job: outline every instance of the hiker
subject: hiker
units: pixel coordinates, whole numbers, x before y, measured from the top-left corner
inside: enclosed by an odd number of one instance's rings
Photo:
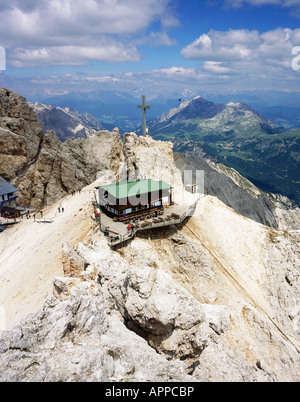
[[[61,208],[59,206],[58,211],[59,214],[61,212]]]
[[[62,213],[64,213],[64,208],[62,208]]]
[[[127,230],[129,234],[131,230],[131,225],[129,224],[128,223]]]

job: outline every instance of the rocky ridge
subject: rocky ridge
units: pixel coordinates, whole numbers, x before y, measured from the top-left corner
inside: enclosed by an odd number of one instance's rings
[[[155,136],[161,134],[165,133],[177,132],[177,125],[196,126],[201,134],[201,131],[207,132],[214,130],[215,134],[222,132],[226,133],[230,129],[230,125],[237,121],[240,125],[239,129],[242,133],[255,126],[259,126],[271,133],[275,133],[277,128],[268,120],[255,111],[247,105],[242,103],[234,103],[230,102],[226,104],[217,104],[198,96],[191,100],[182,102],[180,106],[172,109],[149,123],[149,129]]]
[[[33,164],[29,166],[25,173],[17,177],[13,182],[20,191],[21,195],[20,202],[38,209],[52,204],[56,201],[75,190],[79,190],[95,180],[102,171],[109,170],[113,172],[117,172],[119,168],[119,157],[121,157],[122,149],[118,130],[112,132],[100,131],[95,135],[87,139],[69,139],[62,144],[52,131],[46,133],[37,160]]]
[[[230,315],[230,326],[220,337],[229,350],[235,351],[251,366],[263,367],[265,371],[274,375],[277,381],[298,381],[299,377],[300,326],[299,293],[300,286],[299,277],[300,256],[298,248],[299,232],[293,231],[289,232],[266,227],[235,213],[214,197],[207,196],[197,209],[194,215],[180,231],[170,231],[162,240],[160,235],[153,233],[150,242],[145,239],[137,239],[122,251],[122,255],[131,263],[148,265],[168,273],[176,283],[180,283],[197,301],[214,306],[226,306]],[[214,357],[204,349],[200,356],[200,363],[208,370],[210,360]],[[210,374],[226,378],[225,367]]]
[[[69,138],[88,138],[94,135],[99,131],[105,130],[105,127],[95,118],[88,113],[82,114],[71,108],[66,108],[54,107],[37,102],[34,104],[29,104],[36,114],[39,122],[42,126],[45,133],[48,131],[54,131],[57,137],[61,142],[65,142]]]
[[[276,206],[267,194],[259,190],[259,189],[233,169],[229,169],[223,165],[207,161],[202,156],[175,154],[175,158],[176,166],[182,171],[183,175],[185,170],[190,170],[194,172],[197,170],[204,171],[205,178],[204,187],[204,194],[215,196],[228,206],[232,208],[238,213],[259,223],[272,227],[278,228],[282,224],[279,220],[276,213]],[[299,221],[294,223],[299,225]]]
[[[128,246],[118,252],[111,250],[97,226],[91,225],[82,240],[72,245],[63,242],[61,251],[63,275],[53,278],[53,293],[36,313],[31,314],[12,329],[3,333],[0,339],[0,381],[163,381],[218,381],[241,382],[298,381],[300,377],[299,368],[299,309],[296,304],[299,299],[299,274],[300,257],[297,247],[299,235],[265,227],[238,215],[215,198],[208,196],[185,227],[166,229],[162,239],[160,233],[150,233],[151,240],[138,237]],[[84,192],[65,201],[67,217],[60,216],[60,230],[71,230],[70,213],[81,214]],[[35,252],[35,241],[32,237],[31,248]],[[41,260],[40,265],[48,264],[47,260]],[[62,244],[58,238],[57,249]],[[222,228],[226,226],[226,237]]]
[[[0,381],[36,381],[40,382],[75,381],[159,381],[165,382],[176,381],[275,381],[275,376],[254,364],[252,368],[236,353],[229,351],[221,339],[221,334],[227,331],[230,324],[229,312],[225,306],[201,305],[185,289],[171,279],[169,275],[145,265],[143,267],[130,265],[127,261],[109,249],[105,241],[98,239],[91,247],[79,243],[75,251],[64,246],[64,262],[69,258],[74,262],[74,256],[84,264],[85,268],[74,277],[56,278],[54,282],[54,294],[37,313],[29,316],[10,332],[4,332],[0,341]]]
[[[43,139],[43,131],[42,126],[38,123],[36,115],[32,109],[28,105],[25,98],[5,88],[0,88],[0,157],[1,161],[0,168],[0,175],[9,181],[20,174],[24,172],[27,167],[35,161],[38,156]]]

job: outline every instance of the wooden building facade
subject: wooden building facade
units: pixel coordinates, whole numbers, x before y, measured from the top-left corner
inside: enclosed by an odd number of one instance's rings
[[[6,210],[10,215],[15,216],[19,216],[21,212],[17,209],[17,205],[16,201],[17,197],[16,192],[19,190],[0,176],[0,213],[4,214]]]
[[[155,181],[151,179],[149,180],[125,181],[109,185],[98,187],[98,203],[110,216],[117,217],[121,219],[126,217],[143,215],[146,211],[159,210],[172,204],[173,202],[172,187],[163,181]]]

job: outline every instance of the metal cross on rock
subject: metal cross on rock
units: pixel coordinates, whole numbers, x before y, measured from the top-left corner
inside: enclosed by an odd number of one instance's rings
[[[136,107],[142,109],[143,109],[143,136],[146,136],[147,135],[146,130],[146,111],[147,109],[151,109],[151,107],[150,106],[146,106],[146,96],[143,96],[143,105],[140,105]]]

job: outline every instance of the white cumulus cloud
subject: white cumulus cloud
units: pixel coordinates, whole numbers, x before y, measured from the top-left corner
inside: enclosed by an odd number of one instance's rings
[[[292,68],[293,54],[293,49],[300,44],[300,29],[293,30],[289,28],[277,28],[277,29],[261,33],[255,30],[231,30],[223,32],[211,30],[209,33],[203,34],[194,41],[182,49],[181,54],[185,59],[198,60],[201,62],[198,68],[198,78],[201,71],[216,77],[228,80],[234,80],[238,79],[240,84],[247,86],[271,87],[277,85],[288,88],[294,83],[299,82],[299,76],[296,76]]]
[[[204,34],[194,41],[182,49],[181,53],[184,58],[191,59],[215,62],[237,62],[242,61],[250,63],[254,61],[260,63],[262,68],[267,62],[276,63],[285,63],[290,61],[292,48],[298,44],[300,40],[300,29],[292,30],[288,28],[278,28],[278,29],[261,33],[257,31],[241,30],[231,30],[224,32],[211,30],[208,34]]]
[[[0,45],[8,49],[9,63],[15,66],[39,66],[60,64],[74,65],[87,63],[91,59],[111,62],[126,61],[136,61],[140,59],[138,52],[132,41],[133,37],[148,28],[153,22],[160,21],[162,27],[169,27],[177,24],[178,20],[170,11],[169,6],[170,0],[78,0],[21,0],[13,0],[9,2],[0,0]],[[166,34],[154,34],[160,43],[170,45],[171,39]]]
[[[240,8],[245,5],[256,6],[264,6],[268,5],[277,6],[290,9],[293,13],[299,16],[300,16],[300,4],[299,0],[224,0],[224,4],[229,7],[236,8]]]

